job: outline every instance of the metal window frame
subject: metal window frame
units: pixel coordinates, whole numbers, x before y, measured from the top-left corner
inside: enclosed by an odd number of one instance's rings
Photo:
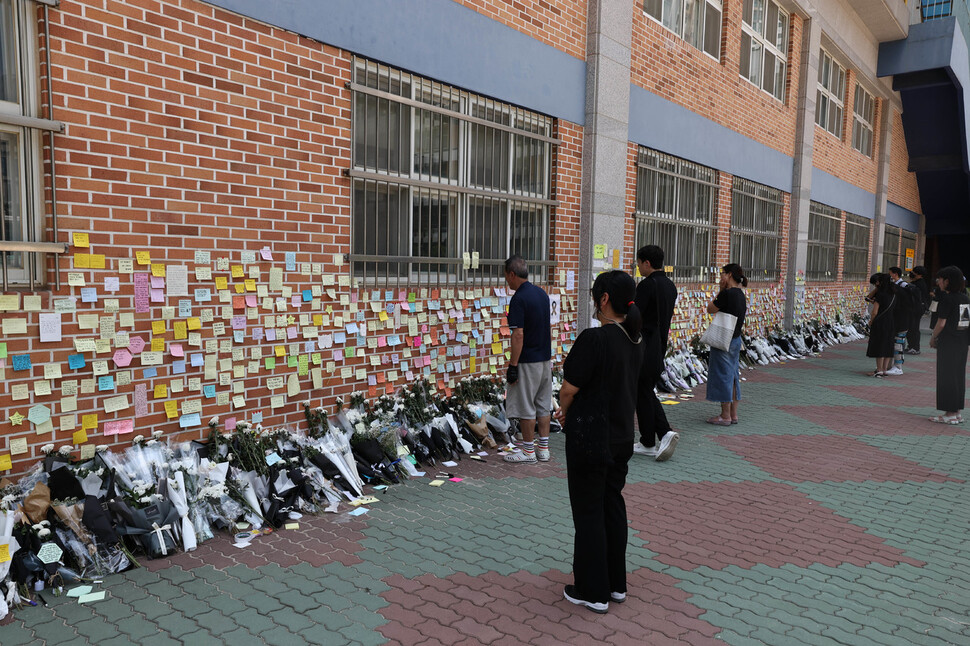
[[[871,158],[874,151],[874,128],[873,124],[875,115],[875,97],[871,94],[859,83],[857,83],[854,94],[853,113],[853,127],[852,140],[851,144],[853,149]],[[869,150],[865,151],[856,145],[855,128],[856,124],[869,133]],[[871,110],[871,115],[866,115],[859,112],[859,93],[863,94],[863,100],[868,97]]]
[[[836,256],[836,266],[829,271],[823,268],[810,266],[812,255],[812,249],[822,250],[828,252],[834,251],[837,257],[843,219],[839,209],[811,200],[809,212],[809,226],[807,246],[806,279],[832,283],[838,279],[838,269]],[[820,217],[838,223],[834,241],[823,240],[812,236],[812,217]]]
[[[750,38],[755,39],[761,44],[764,50],[769,51],[778,58],[784,61],[785,67],[783,90],[780,97],[766,90],[764,86],[764,78],[762,77],[760,86],[755,84],[743,71],[738,75],[776,100],[784,103],[784,99],[787,94],[788,84],[787,80],[789,63],[789,52],[783,51],[770,42],[764,33],[760,33],[745,21],[742,10],[742,31],[747,34]],[[791,27],[791,13],[774,0],[765,0],[765,18],[767,18],[767,7],[769,3],[776,6],[779,14],[784,14],[787,18],[789,31]],[[786,46],[790,51],[791,45],[791,37],[786,35]],[[764,20],[764,28],[767,29],[767,20]],[[763,58],[762,60],[762,76],[763,74]]]
[[[542,259],[528,261],[545,272],[554,264],[554,247],[549,236],[558,200],[552,198],[554,149],[562,142],[551,134],[555,125],[554,118],[362,58],[354,57],[352,64],[353,80],[358,73],[387,72],[388,78],[400,74],[402,87],[407,81],[410,95],[399,95],[351,80],[345,85],[352,91],[351,110],[352,129],[357,127],[357,95],[372,96],[398,104],[410,110],[410,126],[407,170],[399,174],[370,169],[356,159],[356,132],[352,131],[352,162],[345,174],[353,180],[407,187],[409,252],[413,247],[415,236],[413,229],[414,199],[419,192],[439,191],[458,195],[455,236],[459,249],[468,249],[470,230],[471,204],[475,198],[503,201],[507,234],[506,250],[511,248],[512,213],[519,204],[541,214]],[[459,257],[445,257],[434,259],[408,258],[351,253],[349,257],[356,276],[360,264],[365,282],[383,280],[387,284],[420,283],[437,284],[468,281],[475,276],[492,284],[501,279],[465,267],[459,250]],[[458,150],[458,178],[440,182],[435,176],[415,172],[414,156],[416,151],[415,132],[418,127],[419,110],[456,120],[459,126],[457,140],[447,145]],[[508,189],[498,190],[474,186],[471,178],[472,126],[493,129],[487,133],[493,137],[495,132],[508,134],[508,150],[504,160],[493,157],[486,164],[498,164]],[[530,165],[527,186],[542,185],[542,196],[515,188],[516,168],[516,145],[523,141],[541,145],[542,160]],[[439,94],[458,106],[458,110],[417,99],[418,92]],[[477,107],[485,112],[507,115],[507,119],[492,120],[471,114]],[[391,264],[407,263],[406,272],[392,277],[387,269]],[[413,268],[422,265],[437,265],[438,269],[425,275]],[[494,259],[481,258],[479,264],[489,267]],[[367,263],[375,264],[373,276],[368,276]],[[359,225],[352,215],[352,232]],[[442,150],[439,131],[438,152]],[[378,268],[382,264],[387,267],[383,272]],[[357,211],[352,201],[351,212]],[[395,142],[389,141],[389,149]]]
[[[750,280],[768,282],[779,279],[781,267],[779,247],[782,236],[782,219],[784,204],[784,200],[782,191],[747,179],[735,176],[732,181],[732,217],[729,229],[731,249],[734,247],[735,240],[742,241],[746,240],[753,246],[755,239],[770,240],[775,242],[775,267],[771,269],[764,267],[748,267]],[[776,221],[776,230],[772,232],[766,230],[746,228],[735,223],[735,194],[745,196],[777,208]],[[760,275],[754,275],[760,268],[764,273]],[[766,265],[767,261],[762,259],[761,264]]]
[[[872,220],[846,211],[845,216],[845,231],[843,237],[844,260],[843,265],[843,280],[862,280],[867,277],[869,265],[869,256],[871,248]],[[865,245],[854,245],[849,242],[849,227],[854,227],[866,230]],[[862,252],[862,260],[860,268],[848,267],[847,260],[849,251]]]
[[[647,11],[645,1],[639,2],[640,9],[647,18],[659,25],[664,29],[675,35],[689,45],[715,61],[720,61],[720,56],[714,57],[702,47],[698,47],[686,39],[686,12],[682,9],[686,0],[680,0],[682,8],[679,30],[670,29],[663,21],[663,9],[664,5],[661,1],[661,16],[659,19]],[[717,9],[721,16],[720,27],[720,36],[723,40],[724,29],[723,22],[723,2],[720,0],[699,0],[699,3],[704,5],[706,18],[706,8],[709,4]],[[702,37],[701,40],[702,45],[706,38]],[[719,45],[719,55],[721,48]],[[706,28],[706,20],[704,22]]]
[[[840,63],[822,47],[820,51],[819,69],[821,69],[824,59],[828,59],[830,63],[830,78],[836,67],[842,72],[842,83],[841,87],[843,96],[841,100],[825,85],[819,80],[817,80],[816,87],[819,94],[823,95],[828,99],[829,103],[826,107],[825,124],[820,124],[818,118],[818,111],[816,115],[816,124],[824,130],[841,140],[843,135],[844,128],[843,123],[845,117],[844,110],[844,97],[846,90],[847,71],[845,66]],[[828,119],[828,111],[831,110],[833,103],[842,109],[843,117],[838,120],[839,128],[839,132],[835,133],[828,129],[827,125]],[[821,101],[817,101],[817,105],[821,105]]]

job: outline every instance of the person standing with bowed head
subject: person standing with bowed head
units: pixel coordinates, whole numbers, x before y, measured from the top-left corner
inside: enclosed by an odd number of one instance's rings
[[[937,349],[937,407],[944,414],[929,418],[931,421],[954,425],[964,422],[961,412],[965,406],[966,388],[966,368],[970,338],[970,300],[966,292],[966,280],[961,270],[955,266],[947,266],[938,271],[936,281],[939,302],[937,310],[937,320],[931,334],[930,347]]]
[[[741,287],[747,287],[748,281],[740,264],[732,263],[723,267],[719,281],[720,291],[713,301],[707,306],[708,313],[724,312],[736,316],[737,320],[731,343],[727,352],[713,347],[710,349],[709,370],[706,400],[722,404],[720,414],[707,420],[709,424],[725,426],[738,423],[738,405],[741,398],[739,368],[740,351],[742,343],[741,337],[746,311],[746,297]]]
[[[598,275],[591,290],[596,316],[602,326],[582,331],[564,362],[564,376],[556,418],[562,423],[566,438],[567,483],[575,530],[573,565],[574,583],[564,588],[564,599],[598,613],[606,613],[610,602],[623,603],[626,598],[626,553],[628,529],[625,502],[622,494],[633,449],[638,380],[643,359],[640,312],[634,301],[636,287],[633,278],[623,271],[614,270]]]
[[[881,378],[885,376],[892,365],[894,352],[895,309],[897,305],[897,295],[889,275],[885,273],[876,273],[871,276],[870,283],[874,286],[865,299],[873,305],[870,322],[870,331],[866,356],[876,360],[876,368],[871,376]]]

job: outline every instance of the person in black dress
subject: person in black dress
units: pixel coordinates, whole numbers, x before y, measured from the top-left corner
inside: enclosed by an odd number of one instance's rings
[[[920,330],[922,318],[930,304],[929,287],[926,280],[926,268],[922,266],[915,266],[910,273],[910,279],[909,284],[915,288],[919,295],[919,303],[912,313],[912,319],[909,329],[907,339],[908,349],[906,354],[916,355],[920,354],[921,342],[921,334]]]
[[[895,334],[894,311],[898,304],[896,294],[888,273],[876,273],[870,279],[870,283],[874,286],[865,299],[874,304],[870,322],[870,333],[866,356],[876,359],[876,370],[871,374],[875,377],[883,377],[892,365],[894,353],[894,338]]]
[[[970,300],[966,293],[966,281],[961,270],[955,266],[949,266],[939,270],[936,280],[939,295],[938,318],[930,339],[930,346],[937,349],[937,390],[936,407],[944,413],[929,419],[935,423],[958,424],[963,422],[961,411],[965,407],[966,385],[966,368],[970,335]]]
[[[563,365],[564,378],[560,394],[560,408],[555,415],[566,435],[567,482],[575,529],[573,568],[574,584],[565,586],[564,597],[571,603],[584,606],[597,613],[606,613],[610,602],[623,602],[626,598],[626,551],[628,530],[625,504],[622,493],[633,448],[638,379],[643,359],[640,312],[634,302],[635,284],[630,274],[615,270],[598,275],[591,290],[600,327],[584,330],[578,337]]]

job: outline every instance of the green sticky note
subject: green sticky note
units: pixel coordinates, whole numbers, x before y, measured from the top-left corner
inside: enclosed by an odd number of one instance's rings
[[[291,355],[287,357],[287,366],[290,367],[296,367],[298,363],[298,358],[295,356]]]
[[[5,343],[0,343],[0,359],[4,359],[7,358],[7,344]]]
[[[345,358],[350,358],[355,357],[356,351],[357,350],[353,347],[349,347],[345,348]]]
[[[411,291],[408,295],[408,302],[411,303],[415,303],[416,301],[416,293],[412,292]]]
[[[275,369],[276,365],[276,361],[275,357],[269,357],[265,359],[265,369],[270,370]]]

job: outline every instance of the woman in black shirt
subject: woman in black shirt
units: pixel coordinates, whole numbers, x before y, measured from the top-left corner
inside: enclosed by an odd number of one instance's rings
[[[708,313],[724,312],[736,316],[737,320],[730,348],[728,352],[712,347],[710,351],[708,380],[706,397],[708,401],[721,403],[721,414],[706,420],[711,424],[725,426],[738,423],[737,409],[740,398],[739,356],[742,342],[741,337],[746,310],[746,299],[742,287],[747,287],[748,281],[740,264],[732,263],[723,267],[720,280],[721,291],[707,307]]]
[[[898,300],[899,296],[887,273],[876,273],[870,279],[870,283],[874,286],[865,299],[874,304],[870,322],[870,332],[866,356],[876,360],[876,369],[871,375],[880,378],[885,376],[887,371],[892,367],[894,353],[895,321],[895,309],[901,306]]]
[[[961,270],[954,265],[939,270],[936,281],[939,295],[938,318],[931,335],[930,346],[937,349],[937,407],[944,414],[930,418],[931,421],[955,425],[963,422],[961,411],[965,406],[966,384],[966,368],[970,335],[970,299],[965,292],[966,282]]]
[[[560,394],[561,407],[555,414],[566,435],[567,482],[575,529],[574,556],[574,584],[565,586],[564,596],[570,602],[600,613],[606,613],[610,601],[623,602],[626,597],[626,572],[627,518],[622,492],[633,447],[638,378],[643,358],[640,312],[634,303],[635,283],[626,272],[615,270],[598,275],[591,291],[601,327],[587,329],[580,334],[564,363],[564,379]]]

